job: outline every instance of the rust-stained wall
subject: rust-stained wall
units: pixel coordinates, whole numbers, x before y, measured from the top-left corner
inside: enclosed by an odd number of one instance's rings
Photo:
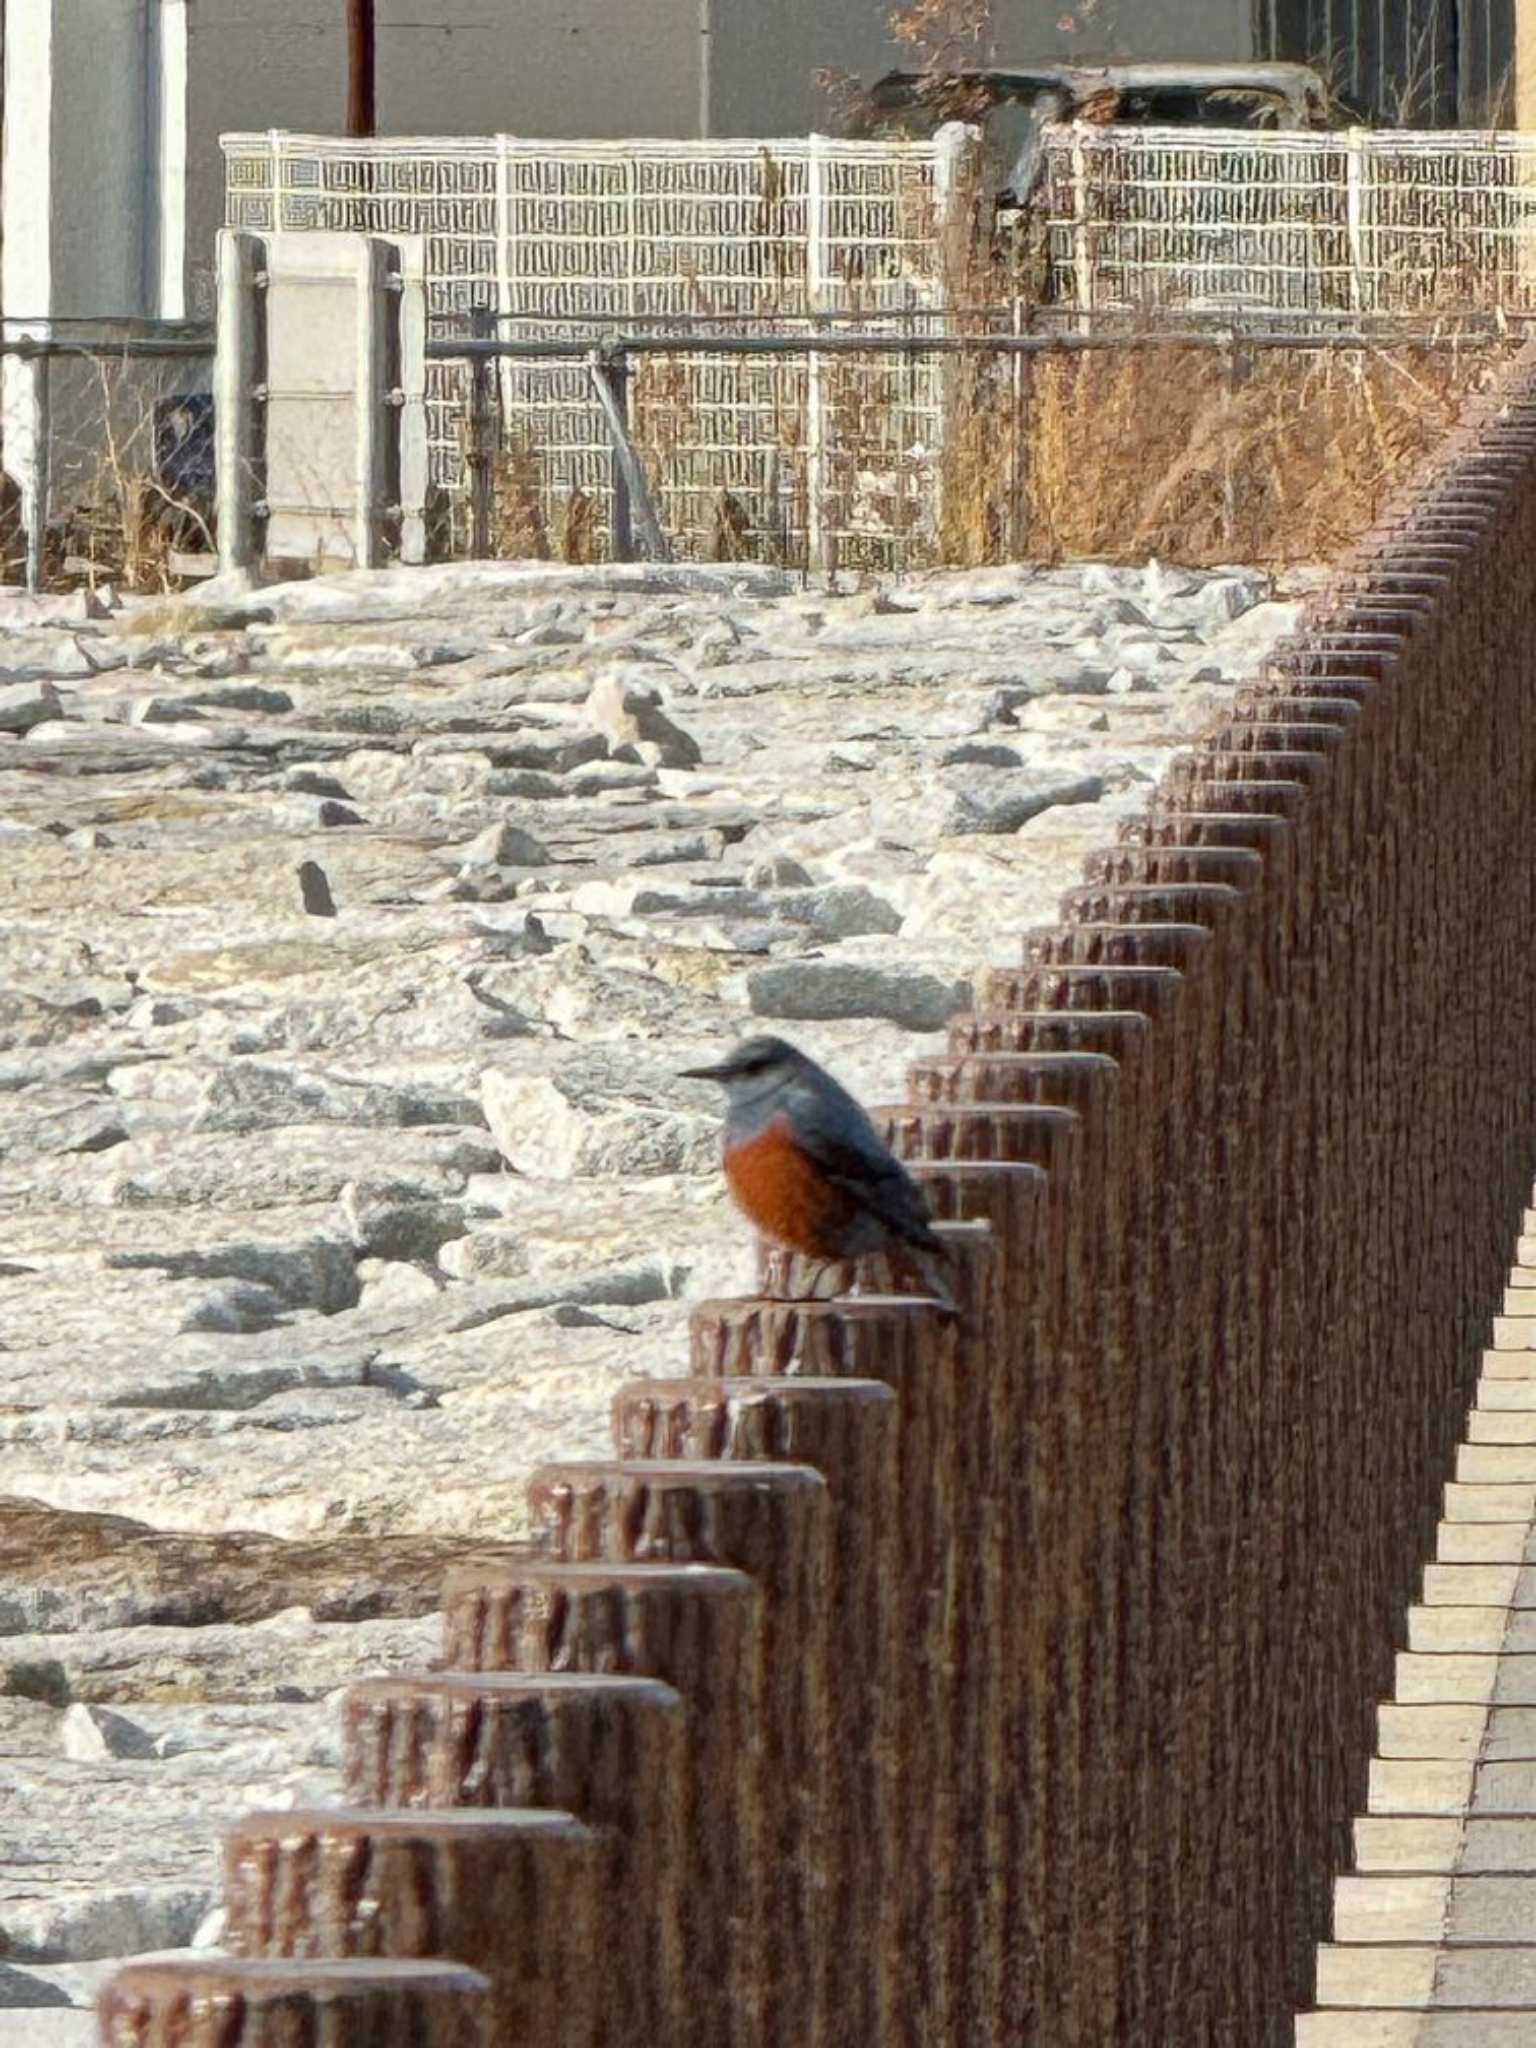
[[[958,1316],[867,1272],[877,1291],[836,1302],[724,1301],[697,1310],[686,1376],[618,1396],[613,1461],[549,1467],[531,1482],[543,1547],[525,1561],[465,1567],[448,1584],[445,1669],[355,1686],[344,1711],[352,1812],[253,1816],[228,1844],[230,1942],[247,1957],[219,1967],[237,2007],[193,2006],[174,1965],[128,1972],[106,1998],[110,2041],[234,2048],[312,2036],[264,2031],[278,1985],[299,2015],[351,1999],[332,2042],[768,2048],[1267,2047],[1287,2042],[1365,1776],[1373,1719],[1508,1264],[1536,1154],[1536,893],[1530,813],[1536,761],[1536,348],[1339,572],[1305,627],[1065,900],[1061,925],[1031,934],[943,1057],[917,1061],[885,1127],[926,1179],[957,1255]],[[342,1985],[319,1961],[338,1952],[384,1959],[452,1955],[489,1979],[406,1982],[392,1959]]]

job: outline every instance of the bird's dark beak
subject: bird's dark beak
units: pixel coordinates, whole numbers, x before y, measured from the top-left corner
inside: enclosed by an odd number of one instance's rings
[[[694,1078],[719,1082],[723,1082],[729,1078],[731,1070],[727,1064],[717,1064],[678,1071],[677,1078]]]

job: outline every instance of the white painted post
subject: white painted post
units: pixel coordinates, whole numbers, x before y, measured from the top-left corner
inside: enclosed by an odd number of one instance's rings
[[[807,359],[805,464],[807,569],[818,570],[823,566],[828,532],[824,508],[825,472],[824,357],[813,346]],[[824,138],[814,134],[808,139],[806,174],[806,300],[813,338],[816,331],[816,316],[826,309],[822,303],[826,272],[825,233],[825,175]]]
[[[218,311],[215,368],[215,431],[217,523],[220,566],[223,571],[253,568],[258,560],[255,508],[260,482],[257,472],[256,385],[262,353],[260,339],[262,317],[256,278],[265,261],[265,246],[259,237],[224,228],[218,235]]]
[[[1350,266],[1349,291],[1351,309],[1357,313],[1367,310],[1367,283],[1363,229],[1366,165],[1366,131],[1357,127],[1348,130],[1346,140],[1346,227]]]
[[[941,329],[953,330],[956,306],[963,304],[970,273],[978,182],[972,153],[981,142],[978,129],[952,121],[941,126],[934,139],[933,188]],[[933,487],[927,523],[935,548],[941,543],[944,530],[945,451],[950,442],[952,423],[967,383],[961,357],[940,358],[938,379],[940,397],[937,445],[933,452]]]
[[[398,322],[398,361],[400,385],[398,415],[398,469],[401,512],[400,555],[405,564],[423,564],[427,554],[426,505],[429,477],[429,456],[426,411],[426,344],[428,327],[424,237],[400,237],[396,244],[399,254],[400,291],[395,316]]]
[[[1092,252],[1089,233],[1088,200],[1088,161],[1084,125],[1077,121],[1072,128],[1073,243],[1075,287],[1078,305],[1077,331],[1085,335],[1091,330],[1094,296]]]
[[[32,459],[22,485],[22,511],[26,533],[26,580],[28,591],[35,593],[42,590],[50,499],[51,414],[50,357],[41,353],[29,363]]]
[[[187,279],[186,218],[188,151],[187,100],[189,75],[187,0],[159,0],[155,87],[157,120],[155,137],[157,216],[153,230],[157,274],[152,280],[152,305],[162,320],[183,320],[187,309]]]
[[[363,237],[359,241],[358,262],[356,388],[356,497],[354,523],[354,557],[358,567],[377,567],[381,560],[390,413],[387,382],[389,322],[392,316],[389,245],[379,238]]]

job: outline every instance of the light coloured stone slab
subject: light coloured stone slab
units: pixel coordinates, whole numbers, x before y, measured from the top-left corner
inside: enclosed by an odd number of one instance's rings
[[[1510,1608],[1536,1606],[1536,1574],[1515,1564],[1455,1564],[1434,1563],[1425,1568],[1422,1591],[1423,1603],[1430,1606],[1481,1606]]]
[[[1439,1950],[1430,1945],[1381,1946],[1321,1944],[1318,1951],[1316,1993],[1318,2004],[1339,2006],[1414,2007],[1429,2006],[1434,2001]]]
[[[1296,2019],[1295,2048],[1530,2048],[1536,2036],[1529,2014],[1493,2011],[1433,2012],[1351,2010],[1305,2013]]]
[[[1515,1350],[1501,1349],[1488,1349],[1483,1352],[1481,1360],[1481,1373],[1484,1380],[1507,1379],[1517,1381],[1532,1377],[1533,1359]]]
[[[1458,1449],[1455,1468],[1457,1481],[1463,1485],[1501,1487],[1536,1482],[1536,1445],[1522,1443],[1474,1442],[1461,1444]]]
[[[1512,1639],[1518,1628],[1517,1618],[1504,1606],[1413,1606],[1408,1612],[1408,1641],[1410,1650],[1431,1653],[1467,1652],[1497,1654],[1506,1650],[1536,1649],[1536,1640],[1526,1644]]]
[[[1450,1817],[1466,1812],[1473,1795],[1475,1768],[1472,1761],[1400,1760],[1372,1758],[1369,1768],[1368,1811],[1372,1814],[1438,1814]]]
[[[1425,1876],[1343,1876],[1336,1881],[1334,1903],[1334,1941],[1342,1945],[1382,1942],[1439,1942],[1448,1926],[1453,1882],[1449,1874]]]
[[[1527,2024],[1536,2031],[1536,1944],[1464,1944],[1322,1945],[1318,1954],[1317,1997],[1319,2005],[1376,2007],[1519,2008],[1532,2014]]]
[[[1480,1414],[1495,1411],[1513,1412],[1536,1409],[1536,1379],[1526,1376],[1491,1374],[1483,1375],[1478,1384],[1472,1421],[1475,1425]]]
[[[1517,1523],[1528,1529],[1536,1515],[1536,1485],[1504,1483],[1449,1483],[1445,1489],[1444,1509],[1445,1519],[1452,1522],[1481,1523]]]
[[[1532,1533],[1529,1521],[1511,1520],[1506,1522],[1442,1521],[1437,1529],[1436,1560],[1443,1565],[1526,1564]]]
[[[1536,1944],[1536,1876],[1457,1876],[1438,1874],[1411,1876],[1344,1876],[1336,1884],[1334,1938],[1339,1944],[1432,1942],[1439,1943],[1519,1942]]]
[[[1536,1349],[1536,1316],[1512,1316],[1504,1315],[1493,1318],[1493,1350],[1501,1352],[1528,1352]]]
[[[1359,1874],[1536,1875],[1536,1813],[1504,1814],[1457,1818],[1358,1816],[1354,1824],[1355,1862]]]
[[[1460,1820],[1426,1817],[1407,1818],[1360,1816],[1354,1821],[1354,1851],[1357,1871],[1364,1873],[1419,1873],[1450,1872],[1457,1868],[1463,1845],[1466,1824]],[[1528,1833],[1532,1852],[1536,1857],[1536,1821]]]
[[[1523,1814],[1536,1811],[1536,1759],[1526,1758],[1470,1761],[1374,1758],[1369,1767],[1369,1812],[1373,1814],[1446,1815]]]
[[[1407,1706],[1384,1702],[1378,1709],[1378,1759],[1422,1759],[1472,1762],[1480,1754],[1491,1718],[1487,1709],[1477,1705]]]
[[[1430,1655],[1401,1652],[1395,1660],[1396,1677],[1395,1698],[1401,1704],[1432,1704],[1481,1703],[1492,1704],[1500,1689],[1500,1659],[1491,1655]],[[1536,1695],[1536,1673],[1531,1674],[1534,1698]]]
[[[0,2048],[97,2048],[98,2034],[95,2014],[90,2011],[61,2007],[0,2012]]]
[[[1466,1442],[1477,1445],[1536,1445],[1536,1388],[1530,1380],[1489,1382],[1500,1396],[1511,1396],[1476,1408],[1468,1418]],[[1511,1398],[1517,1393],[1531,1392],[1533,1398],[1527,1402]]]

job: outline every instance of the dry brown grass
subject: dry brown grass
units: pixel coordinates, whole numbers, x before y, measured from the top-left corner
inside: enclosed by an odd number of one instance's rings
[[[1234,561],[1280,564],[1331,560],[1367,527],[1386,497],[1449,429],[1469,392],[1486,387],[1501,358],[1489,348],[1451,350],[1203,352],[1153,344],[1131,350],[1033,359],[1023,375],[1017,410],[1006,372],[982,379],[954,423],[945,468],[943,551],[947,561],[970,563],[1020,557],[1139,559],[1158,553],[1194,564]]]

